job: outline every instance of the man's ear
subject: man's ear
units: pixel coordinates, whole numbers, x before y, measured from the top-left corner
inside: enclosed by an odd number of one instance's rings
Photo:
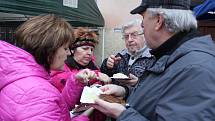
[[[155,30],[158,30],[162,28],[164,20],[163,16],[159,14],[157,17],[157,21],[156,25]]]

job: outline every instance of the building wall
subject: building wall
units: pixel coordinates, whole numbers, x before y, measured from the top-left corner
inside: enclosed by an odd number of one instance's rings
[[[101,28],[100,35],[102,36],[100,39],[100,43],[98,47],[96,47],[95,54],[97,57],[97,64],[99,65],[101,64],[103,59],[108,57],[109,55],[114,54],[119,51],[125,48],[125,44],[123,39],[122,41],[121,31],[119,30],[123,24],[124,23],[131,21],[132,19],[141,18],[139,15],[131,15],[130,12],[131,10],[140,4],[141,0],[97,0],[97,3],[100,10],[105,20],[105,26],[102,31],[102,29]]]
[[[131,15],[130,12],[131,10],[140,4],[141,0],[97,0],[97,3],[100,10],[105,20],[104,35],[101,36],[105,37],[103,39],[104,42],[102,44],[102,37],[100,45],[96,48],[96,52],[95,53],[97,57],[97,64],[100,65],[103,59],[107,57],[111,54],[115,54],[117,52],[121,50],[126,47],[125,46],[124,42],[121,38],[121,32],[119,31],[115,31],[116,29],[121,27],[122,24],[134,19],[138,18],[141,19],[141,16],[137,15]],[[199,31],[206,35],[207,34],[211,34],[214,40],[215,40],[215,21],[199,21]],[[202,3],[202,0],[192,0],[192,4],[194,5]]]

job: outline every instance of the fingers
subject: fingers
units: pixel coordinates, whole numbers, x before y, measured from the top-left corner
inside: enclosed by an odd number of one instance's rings
[[[106,94],[110,95],[114,93],[114,89],[112,85],[113,84],[109,84],[105,85],[99,88],[103,91],[104,94]]]
[[[120,97],[124,97],[123,96],[125,92],[125,89],[123,87],[116,85],[112,84],[109,84],[105,85],[99,88],[103,91],[104,94],[113,95]]]
[[[90,81],[88,80],[95,79],[99,80],[105,83],[106,84],[110,83],[112,81],[110,77],[107,75],[103,73],[100,72],[99,71],[97,76],[96,72],[88,69],[84,69],[82,70],[75,75],[77,76],[75,76],[77,80],[83,83],[87,83]]]
[[[136,83],[136,81],[132,80],[124,80],[126,81],[121,81],[120,83],[121,85],[134,86]]]
[[[136,84],[138,81],[138,77],[137,77],[134,75],[130,73],[129,76],[131,79],[129,80],[123,80],[119,81],[120,84],[125,85],[132,86],[136,85]]]
[[[108,116],[115,118],[117,118],[125,109],[126,111],[125,107],[120,104],[115,103],[111,103],[104,101],[100,99],[96,99],[95,101],[95,105],[92,106],[94,107],[98,110],[102,112]]]
[[[110,69],[112,69],[114,65],[114,60],[115,56],[113,55],[112,55],[108,58],[107,63],[107,65],[106,66]]]
[[[115,55],[111,55],[108,59],[107,62],[107,66],[110,70],[111,69],[114,67],[114,64],[118,64],[118,63],[121,59],[121,57],[115,57]]]
[[[108,85],[105,85],[99,88],[104,92],[108,90],[109,89]]]
[[[95,106],[96,109],[101,110],[107,110],[108,106],[109,104],[110,106],[110,103],[105,101],[101,99],[96,99],[95,102],[96,105]],[[97,107],[97,105],[98,105],[98,106]]]
[[[132,80],[133,79],[138,80],[138,79],[139,78],[134,75],[130,73],[129,76]]]
[[[82,113],[83,115],[90,116],[93,112],[95,108],[93,107],[90,108]]]
[[[107,75],[103,73],[99,72],[98,74],[98,78],[97,79],[105,83],[106,84],[110,83],[112,81],[110,77]]]
[[[94,71],[92,71],[88,69],[84,69],[82,70],[76,74],[75,78],[80,81],[84,83],[89,83],[87,82],[91,79],[93,79],[97,77]]]
[[[86,78],[91,79],[95,79],[97,76],[95,72],[94,71],[90,71],[89,68],[86,74]]]
[[[104,94],[110,95],[114,93],[113,92],[112,90],[107,90],[103,92],[105,93]]]
[[[98,99],[95,100],[95,104],[100,105],[102,107],[106,107],[106,105],[110,102],[107,102],[103,100],[98,98]]]
[[[114,61],[115,60],[117,62],[119,62],[121,59],[121,57],[115,57]]]

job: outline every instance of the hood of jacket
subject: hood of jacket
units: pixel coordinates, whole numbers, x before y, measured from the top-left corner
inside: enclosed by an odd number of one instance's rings
[[[45,79],[49,79],[50,78],[48,73],[43,66],[42,66],[37,63],[32,55],[24,50],[8,43],[3,41],[0,41],[0,82],[0,90],[9,84],[20,79],[31,76],[37,76]]]

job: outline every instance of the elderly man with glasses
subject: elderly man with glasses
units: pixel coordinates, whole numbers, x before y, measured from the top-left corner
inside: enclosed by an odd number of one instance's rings
[[[117,84],[124,85],[134,86],[137,82],[138,78],[141,77],[144,72],[146,67],[151,64],[153,60],[153,56],[149,53],[149,48],[146,47],[145,43],[145,39],[143,33],[143,29],[141,26],[141,20],[138,19],[136,20],[131,21],[122,27],[122,34],[123,38],[125,41],[126,49],[123,50],[115,55],[111,55],[106,59],[103,62],[101,69],[102,72],[108,74],[106,75],[112,76],[117,73],[122,73],[131,77],[131,80],[120,80],[122,81],[117,80],[113,80],[113,83]]]

